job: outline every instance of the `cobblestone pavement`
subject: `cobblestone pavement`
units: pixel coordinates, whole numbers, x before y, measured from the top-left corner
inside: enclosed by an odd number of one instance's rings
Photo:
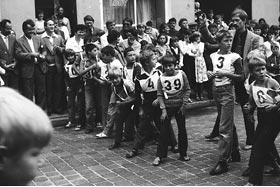
[[[151,143],[147,144],[141,154],[137,157],[130,159],[124,157],[127,152],[131,150],[133,142],[124,143],[120,149],[111,151],[106,148],[113,143],[113,139],[95,139],[95,134],[85,134],[82,132],[76,132],[72,129],[65,129],[62,127],[56,127],[54,135],[49,146],[43,152],[42,156],[45,160],[45,164],[40,169],[39,175],[29,184],[42,186],[57,185],[62,186],[67,185],[83,186],[87,185],[106,186],[116,185],[127,186],[133,185],[142,186],[148,186],[155,185],[160,186],[171,185],[169,186],[177,185],[192,186],[197,185],[201,186],[205,185],[209,186],[216,185],[222,186],[243,185],[247,183],[247,178],[241,176],[242,171],[247,167],[250,151],[241,151],[242,161],[230,164],[229,172],[218,176],[211,176],[208,174],[210,170],[217,162],[217,142],[208,142],[204,140],[204,135],[208,134],[212,129],[216,116],[216,111],[215,106],[201,109],[189,111],[186,120],[189,142],[188,154],[192,159],[187,162],[177,161],[178,154],[168,152],[168,157],[162,165],[156,167],[151,164],[155,156],[156,146]],[[245,139],[245,132],[240,108],[238,105],[235,110],[235,121],[238,131],[240,146],[244,145]],[[280,177],[264,177],[264,185],[280,185]],[[279,149],[280,138],[275,141]]]

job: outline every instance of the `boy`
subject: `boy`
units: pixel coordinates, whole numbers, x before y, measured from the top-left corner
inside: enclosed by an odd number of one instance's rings
[[[41,150],[49,143],[53,130],[50,120],[43,110],[37,106],[31,101],[25,98],[15,91],[9,88],[2,87],[0,90],[0,163],[0,186],[21,186],[26,185],[37,175],[39,166],[43,164],[43,160],[39,158]]]
[[[69,122],[65,126],[65,128],[70,128],[75,126],[75,127],[75,131],[78,131],[85,127],[85,121],[84,100],[84,85],[82,80],[80,79],[79,74],[79,63],[76,56],[77,54],[71,49],[66,49],[65,52],[65,57],[67,61],[68,62],[64,65],[66,76],[65,74],[65,79],[67,90],[66,88],[68,98],[67,102],[68,114]],[[78,123],[75,125],[75,107],[76,109],[75,103],[77,97],[78,104],[77,108],[78,110],[78,114],[79,116]]]
[[[216,52],[211,54],[210,57],[212,61],[213,67],[213,71],[208,71],[208,77],[213,79],[213,93],[215,101],[217,106],[219,122],[219,140],[218,147],[220,155],[219,156],[219,160],[216,166],[210,171],[210,175],[218,175],[228,171],[227,163],[231,156],[233,161],[240,161],[240,154],[238,148],[238,142],[236,130],[234,123],[234,90],[233,81],[243,81],[243,75],[241,57],[236,53],[230,52],[233,39],[231,33],[225,30],[220,30],[216,35],[216,39],[219,44],[219,50]]]
[[[275,146],[274,142],[280,130],[280,125],[279,127],[280,119],[279,115],[280,111],[280,100],[279,89],[280,87],[278,82],[272,78],[266,75],[266,63],[263,59],[255,57],[249,60],[248,67],[250,72],[256,80],[250,84],[249,103],[243,107],[248,112],[253,112],[255,107],[257,107],[258,124],[254,138],[255,138],[251,153],[249,164],[250,171],[249,174],[249,183],[246,185],[255,185],[260,186],[263,182],[263,171],[266,158],[269,153],[274,150],[277,150]],[[279,167],[275,160],[273,160],[274,164],[274,170],[275,174],[279,173]]]
[[[126,119],[133,114],[132,110],[135,98],[134,93],[134,86],[133,84],[132,86],[130,81],[124,81],[123,77],[123,73],[120,69],[116,68],[114,68],[109,70],[108,74],[109,78],[112,82],[112,93],[110,101],[110,103],[115,103],[115,126],[116,124],[115,140],[114,144],[109,147],[110,150],[118,148],[122,145],[121,144],[123,133],[123,125]]]
[[[186,108],[191,91],[188,80],[186,75],[183,71],[175,69],[176,65],[176,57],[169,55],[162,57],[162,63],[165,73],[158,79],[157,90],[157,98],[159,102],[161,111],[161,125],[159,141],[157,149],[157,156],[152,164],[157,167],[162,162],[162,158],[166,158],[167,157],[169,134],[171,124],[170,123],[172,116],[175,116],[178,128],[178,139],[179,151],[180,155],[179,160],[185,161],[189,161],[191,159],[186,155],[188,145],[187,132],[186,133],[185,120]]]

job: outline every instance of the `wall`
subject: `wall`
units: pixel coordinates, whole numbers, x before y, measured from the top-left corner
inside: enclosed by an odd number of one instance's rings
[[[0,0],[0,18],[2,19],[6,18],[11,20],[13,28],[15,31],[17,35],[17,38],[21,36],[23,34],[22,27],[22,23],[27,19],[35,19],[35,4],[34,0]]]
[[[103,4],[102,5],[102,0],[77,0],[77,20],[78,24],[84,24],[83,17],[87,15],[91,15],[95,20],[95,21],[94,25],[97,27],[102,28],[103,22],[102,17],[103,19],[103,12],[100,11],[102,10],[101,8]]]
[[[252,18],[254,19],[265,18],[265,19],[269,25],[273,25],[274,24],[278,25],[279,9],[280,5],[279,4],[279,0],[265,0],[267,1],[259,0],[252,0]]]
[[[194,0],[165,0],[166,4],[166,18],[165,16],[166,22],[172,17],[174,17],[177,19],[177,23],[179,22],[180,18],[187,18],[189,23],[194,21]],[[177,28],[179,28],[178,25]]]

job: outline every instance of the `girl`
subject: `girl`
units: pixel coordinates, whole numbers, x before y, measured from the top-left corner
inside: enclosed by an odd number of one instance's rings
[[[168,39],[167,35],[165,34],[161,34],[163,33],[159,34],[158,38],[157,39],[157,43],[156,47],[159,51],[159,55],[158,60],[160,61],[162,57],[169,53],[170,55],[171,53],[170,48],[167,43]]]
[[[190,55],[195,57],[195,71],[196,85],[195,90],[196,100],[200,101],[203,100],[202,91],[203,93],[203,83],[207,81],[208,81],[206,64],[203,56],[204,50],[204,44],[205,43],[201,42],[201,34],[198,32],[194,32],[190,37],[190,43],[191,41],[190,48],[191,48]]]

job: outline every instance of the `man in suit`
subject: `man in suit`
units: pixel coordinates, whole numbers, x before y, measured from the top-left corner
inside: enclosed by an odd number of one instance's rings
[[[46,76],[47,101],[47,111],[50,116],[52,112],[57,113],[61,113],[65,109],[66,103],[65,88],[63,72],[64,63],[63,54],[65,48],[64,46],[64,42],[63,38],[59,35],[55,34],[55,24],[52,19],[48,19],[44,22],[45,32],[41,35],[42,40],[42,44],[45,52],[47,65],[48,65],[48,70]]]
[[[232,22],[236,30],[233,34],[234,35],[232,47],[232,52],[235,52],[239,54],[243,59],[243,68],[245,76],[245,78],[248,78],[249,74],[248,66],[247,61],[247,56],[249,52],[259,47],[261,38],[257,35],[247,29],[246,28],[246,24],[248,17],[247,13],[243,10],[241,9],[238,9],[234,10],[231,17],[232,17]],[[246,144],[243,148],[244,150],[248,150],[252,148],[253,141],[254,137],[255,128],[254,127],[254,120],[249,120],[254,118],[248,114],[249,113],[244,112],[243,107],[248,101],[249,97],[246,90],[244,85],[244,81],[242,82],[236,82],[235,85],[235,90],[237,99],[241,106],[244,119],[246,134],[247,135]]]
[[[47,66],[45,62],[45,57],[41,54],[42,50],[42,45],[41,38],[35,35],[35,24],[33,20],[29,19],[23,22],[22,27],[24,34],[23,36],[16,40],[15,47],[15,56],[18,61],[21,78],[21,86],[22,94],[29,99],[33,101],[33,96],[35,96],[35,103],[41,107],[41,108],[45,109],[46,101],[46,84],[45,75],[47,71]]]
[[[19,73],[17,64],[14,55],[14,49],[16,38],[12,35],[11,34],[12,28],[11,21],[7,19],[3,19],[0,23],[0,30],[1,32],[0,37],[0,66],[6,70],[6,74],[2,76],[6,86],[10,87],[17,90],[19,89]]]

